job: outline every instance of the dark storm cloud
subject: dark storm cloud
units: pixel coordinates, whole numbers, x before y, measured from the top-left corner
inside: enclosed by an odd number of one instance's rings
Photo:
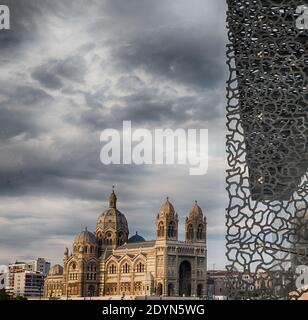
[[[206,97],[199,97],[197,96],[181,98],[173,98],[157,94],[156,95],[152,94],[147,95],[146,93],[135,94],[124,98],[122,104],[113,108],[111,114],[112,117],[118,121],[121,120],[131,120],[138,125],[151,123],[159,126],[159,124],[180,125],[190,120],[194,117],[194,113],[200,112],[207,104]],[[212,112],[207,119],[210,120],[216,117],[215,108],[213,108]],[[197,119],[201,120],[200,117]]]
[[[84,8],[89,2],[85,0],[77,0],[73,1],[67,0],[55,0],[51,1],[47,0],[2,0],[0,4],[9,6],[10,11],[11,29],[8,31],[0,32],[0,48],[1,56],[0,63],[2,64],[7,62],[8,60],[19,59],[30,50],[34,48],[36,44],[45,37],[46,32],[49,27],[48,20],[51,17],[56,17],[60,19],[65,19],[75,14],[83,16]]]
[[[129,71],[135,68],[143,68],[159,77],[164,77],[202,90],[206,88],[214,88],[223,78],[226,69],[224,56],[226,35],[224,26],[225,6],[224,2],[200,1],[145,1],[117,1],[106,1],[104,8],[113,19],[121,20],[119,27],[114,26],[113,35],[109,40],[115,65],[121,70]]]
[[[183,27],[159,31],[161,32],[153,32],[145,33],[140,36],[131,39],[129,45],[115,46],[113,55],[118,63],[118,67],[124,70],[130,70],[140,67],[161,77],[165,77],[171,80],[179,82],[192,87],[197,86],[199,89],[214,88],[221,79],[221,75],[224,71],[224,62],[217,58],[216,54],[221,51],[220,43],[212,42],[208,43],[205,33],[200,34],[200,29],[192,29],[188,30]]]
[[[48,61],[43,65],[38,66],[32,73],[32,77],[37,80],[45,87],[52,89],[59,89],[64,85],[62,80],[69,80],[78,82],[82,82],[84,77],[86,73],[86,65],[85,61],[83,57],[76,55],[78,56],[70,56],[62,60],[54,60]]]
[[[44,129],[42,127],[38,127],[36,121],[33,121],[37,115],[35,111],[30,113],[26,111],[20,110],[12,111],[7,109],[0,104],[0,139],[7,139],[24,133],[28,134],[28,137],[32,137],[36,135]]]
[[[12,50],[17,50],[24,42],[28,42],[34,41],[37,35],[37,29],[39,28],[36,17],[40,17],[42,13],[42,7],[39,3],[32,1],[26,1],[2,0],[1,4],[9,6],[10,10],[10,14],[11,26],[15,26],[10,31],[0,32],[0,44],[1,42],[0,50],[1,54],[12,52]]]
[[[204,208],[211,225],[218,224],[217,216],[224,216],[224,173],[222,168],[215,168],[205,177],[189,177],[187,168],[158,166],[105,166],[100,163],[99,153],[102,146],[99,140],[100,131],[106,128],[121,128],[123,120],[132,120],[134,126],[150,128],[157,127],[186,127],[205,128],[211,126],[210,136],[217,140],[217,136],[224,135],[224,125],[220,118],[224,112],[225,82],[225,58],[224,3],[216,0],[175,1],[167,0],[46,1],[1,1],[10,6],[12,17],[12,30],[0,33],[0,63],[3,71],[0,76],[0,194],[5,210],[0,208],[0,241],[12,259],[20,246],[27,247],[25,253],[42,252],[55,246],[48,254],[61,255],[63,248],[57,247],[52,240],[55,235],[62,239],[69,239],[87,224],[93,229],[98,213],[106,208],[108,196],[112,185],[116,185],[121,210],[126,214],[130,225],[130,232],[141,231],[146,238],[152,238],[155,232],[153,227],[156,214],[164,198],[169,195],[181,217],[181,223],[196,197]],[[50,200],[40,211],[37,207],[44,198]],[[220,145],[219,156],[224,156],[224,146]],[[52,199],[61,206],[54,207]],[[87,203],[80,207],[79,201]]]
[[[6,139],[25,133],[28,138],[33,137],[46,130],[38,121],[39,116],[46,111],[46,105],[52,101],[52,97],[42,90],[28,85],[21,86],[2,83],[2,87],[0,90],[0,94],[3,98],[3,102],[0,103],[0,139]]]
[[[45,87],[52,89],[60,89],[63,85],[61,79],[46,68],[49,68],[46,66],[39,66],[33,71],[32,76],[35,80],[37,80]]]
[[[222,116],[223,112],[221,107],[224,102],[220,93],[205,90],[201,93],[179,97],[173,94],[173,90],[166,88],[167,93],[162,92],[153,86],[149,88],[137,78],[133,78],[134,81],[121,78],[118,84],[119,88],[132,90],[134,93],[119,97],[110,110],[103,105],[111,98],[101,90],[95,93],[84,93],[86,102],[89,108],[77,114],[68,114],[64,117],[68,122],[96,130],[102,130],[105,128],[121,128],[122,121],[129,120],[133,121],[134,125],[149,127],[154,126],[171,126],[175,128],[180,126],[186,127],[188,122],[194,121],[197,127],[201,127],[200,121],[212,121]]]
[[[35,45],[44,34],[44,22],[46,22],[49,15],[56,15],[60,7],[61,1],[59,0],[50,1],[46,0],[33,0],[29,1],[21,0],[2,0],[0,4],[9,6],[10,12],[10,18],[11,30],[4,32],[0,32],[0,50],[2,57],[0,63],[4,64],[8,60],[18,59],[25,54],[24,50],[28,50]]]
[[[43,90],[39,88],[28,85],[17,84],[0,82],[2,86],[0,90],[0,94],[4,97],[6,105],[10,107],[17,106],[21,109],[25,106],[33,107],[39,106],[43,107],[45,103],[51,102],[53,98],[47,93]]]

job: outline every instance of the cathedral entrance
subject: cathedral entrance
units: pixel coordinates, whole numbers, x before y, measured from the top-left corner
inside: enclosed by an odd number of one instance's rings
[[[93,285],[89,285],[88,290],[88,296],[92,297],[93,296],[95,295],[95,286]]]
[[[168,284],[168,296],[173,296],[174,294],[174,288],[173,284],[169,283],[171,284]]]
[[[197,287],[197,296],[200,297],[202,296],[203,287],[202,284],[198,284]]]
[[[191,296],[191,263],[185,260],[180,264],[179,271],[179,295],[181,296],[185,295],[186,296]]]
[[[156,292],[157,296],[161,296],[163,293],[163,287],[161,283],[159,283],[157,287],[157,294]]]

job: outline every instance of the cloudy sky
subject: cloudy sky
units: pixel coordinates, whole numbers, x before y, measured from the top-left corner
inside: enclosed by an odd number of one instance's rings
[[[73,0],[19,0],[1,1],[11,9],[11,30],[0,32],[0,264],[39,256],[47,258],[54,263],[61,262],[64,246],[70,247],[74,236],[86,226],[93,231],[99,214],[106,209],[108,196],[114,184],[118,198],[118,207],[127,217],[131,235],[137,231],[147,239],[155,238],[155,218],[162,202],[168,195],[180,217],[180,237],[183,237],[183,220],[196,199],[208,218],[208,267],[224,267],[224,221],[227,202],[225,191],[225,83],[227,76],[225,53],[226,34],[225,25],[225,0]],[[99,157],[101,148],[100,133],[107,128],[122,128],[122,120],[131,120],[134,128],[209,129],[209,172],[203,176],[190,176],[186,166],[172,165],[167,166],[103,165]]]

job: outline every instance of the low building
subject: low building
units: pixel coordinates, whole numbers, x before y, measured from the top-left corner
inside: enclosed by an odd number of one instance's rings
[[[62,296],[63,288],[63,267],[59,265],[54,265],[50,270],[48,274],[48,276],[45,281],[44,288],[44,297],[49,298],[59,298]]]
[[[40,272],[44,275],[47,275],[50,269],[50,262],[48,262],[43,258],[37,258],[36,260],[32,260],[25,262],[28,264],[30,272],[31,271],[36,272]]]
[[[226,284],[226,280],[227,270],[208,270],[207,275],[207,295],[211,300],[211,298],[220,297],[226,297],[227,295]]]
[[[31,297],[41,297],[43,294],[44,279],[44,275],[40,272],[25,271],[23,272],[15,273],[14,276],[14,289],[13,291],[14,295],[18,296]]]
[[[50,263],[48,262],[43,258],[38,258],[38,259],[26,261],[17,261],[14,263],[8,265],[7,277],[6,290],[8,293],[15,294],[15,274],[18,274],[23,273],[27,271],[34,273],[39,273],[44,276],[47,274],[50,268]]]

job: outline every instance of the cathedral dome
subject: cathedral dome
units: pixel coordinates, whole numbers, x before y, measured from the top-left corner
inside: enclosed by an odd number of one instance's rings
[[[197,201],[195,201],[195,203],[191,209],[189,211],[189,218],[196,219],[203,219],[203,213],[201,208],[197,203]]]
[[[63,267],[61,265],[57,264],[53,266],[52,266],[49,272],[49,275],[53,275],[51,276],[58,275],[62,275],[63,273]]]
[[[175,211],[173,205],[169,202],[169,198],[167,196],[167,200],[161,205],[159,213],[160,214],[167,216],[168,215],[174,215]]]
[[[90,244],[91,245],[96,245],[96,239],[95,235],[87,230],[87,228],[85,228],[85,230],[80,233],[80,234],[76,236],[74,240],[74,244],[86,245]]]
[[[126,219],[125,215],[118,210],[114,208],[109,208],[98,217],[97,222],[97,228],[105,229],[112,228],[118,230],[122,228],[128,228],[127,220]]]
[[[139,242],[143,242],[147,241],[141,236],[137,234],[139,233],[135,232],[137,233],[128,239],[128,243]]]
[[[128,225],[127,220],[124,214],[118,210],[116,206],[117,200],[117,198],[113,190],[109,198],[109,207],[105,212],[101,213],[97,220],[96,230],[106,230],[110,229],[110,228],[118,231],[119,230],[126,230],[128,234]]]

